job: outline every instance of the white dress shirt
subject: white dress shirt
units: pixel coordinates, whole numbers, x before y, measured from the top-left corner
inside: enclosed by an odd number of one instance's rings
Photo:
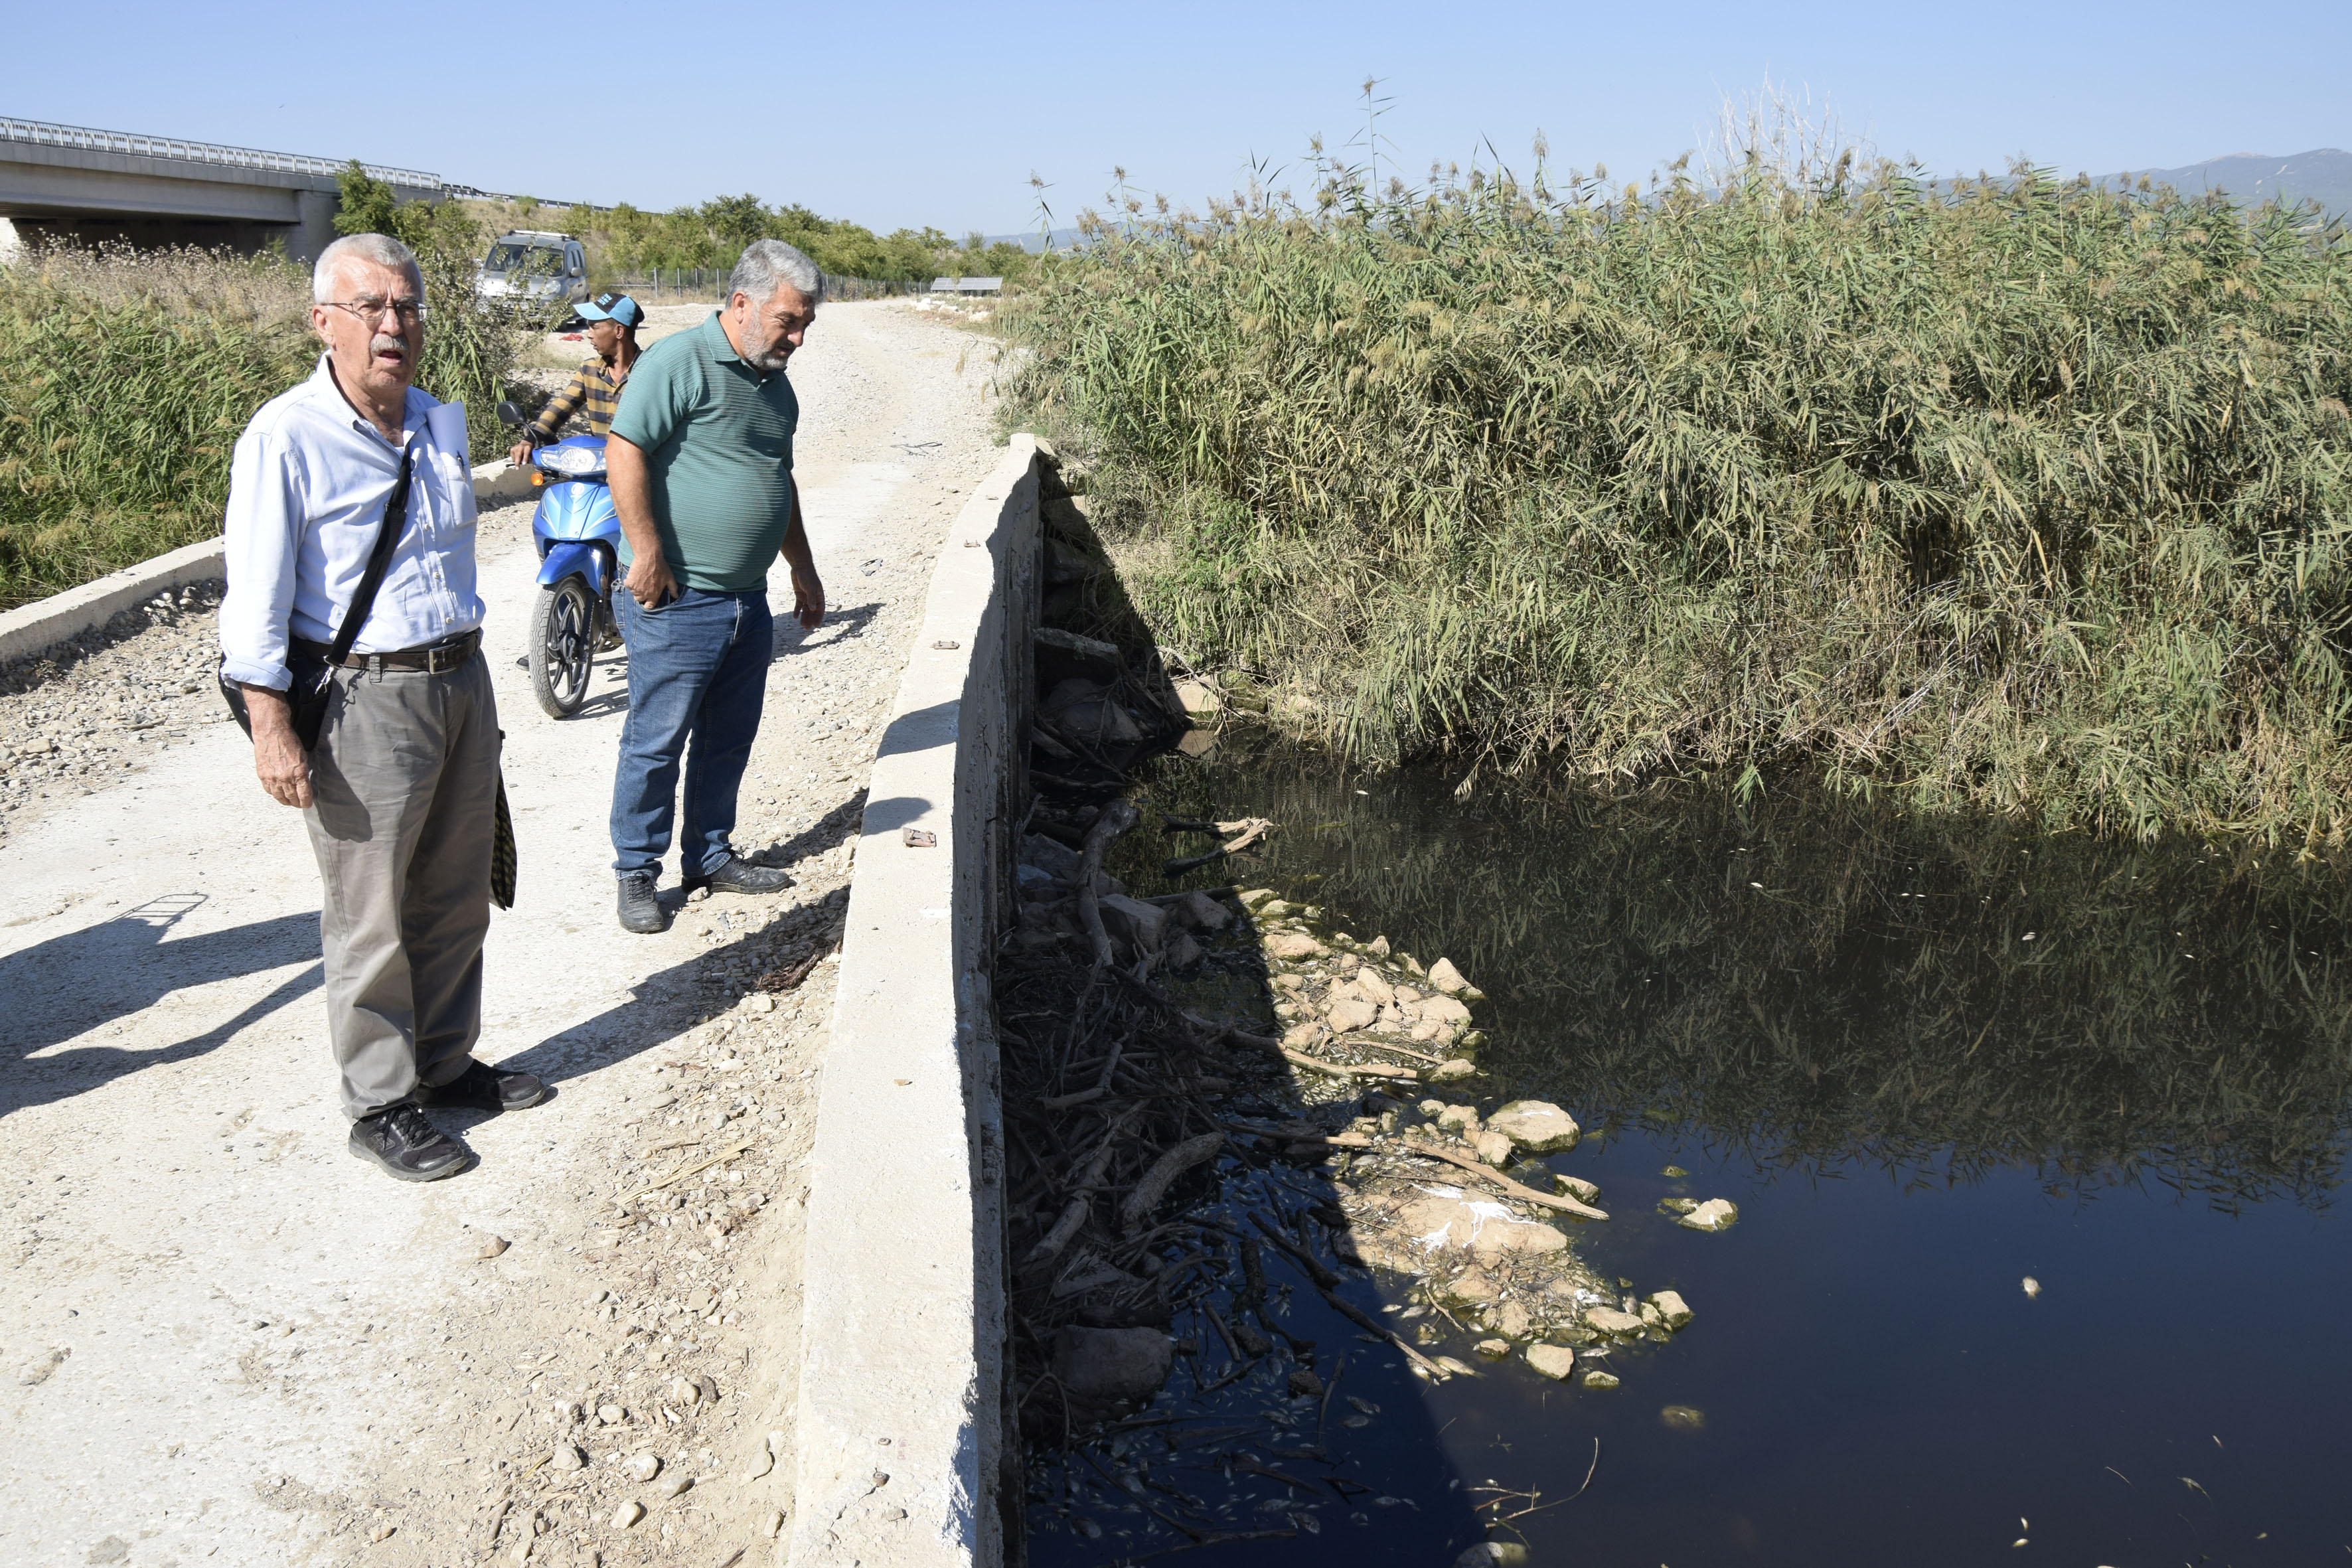
[[[279,689],[289,687],[289,637],[331,643],[364,572],[402,456],[343,396],[322,353],[312,377],[262,406],[235,446],[225,524],[226,590],[218,621],[226,676],[232,680]],[[427,646],[479,626],[485,613],[476,585],[476,510],[464,409],[410,388],[403,417],[417,455],[404,528],[354,648],[359,652],[389,652]]]

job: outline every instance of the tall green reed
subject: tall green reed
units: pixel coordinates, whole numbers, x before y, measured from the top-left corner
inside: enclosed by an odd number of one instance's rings
[[[1718,772],[1755,787],[1790,769],[1922,807],[1984,806],[2042,824],[2153,836],[2169,827],[2339,842],[2347,825],[2347,530],[2352,527],[2352,241],[2293,212],[2059,184],[2036,170],[1938,192],[1894,166],[1800,182],[1754,160],[1728,186],[1708,191],[1679,174],[1649,191],[1482,171],[1375,194],[1362,175],[1325,161],[1310,201],[1253,195],[1154,219],[1136,202],[1086,250],[1043,266],[1007,328],[1030,351],[1014,388],[1024,408],[1097,453],[1104,522],[1130,595],[1160,640],[1202,668],[1243,669],[1298,697],[1291,721],[1360,758],[1622,781]]]

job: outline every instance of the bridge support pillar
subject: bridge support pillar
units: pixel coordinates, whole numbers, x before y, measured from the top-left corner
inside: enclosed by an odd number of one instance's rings
[[[325,247],[338,237],[332,222],[341,204],[338,192],[304,189],[294,192],[297,213],[296,222],[287,232],[286,241],[289,258],[306,266],[314,262]]]

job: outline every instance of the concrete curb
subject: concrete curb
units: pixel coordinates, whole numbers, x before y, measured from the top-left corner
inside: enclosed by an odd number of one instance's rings
[[[0,615],[0,665],[40,655],[90,630],[104,626],[116,616],[160,594],[195,583],[220,580],[224,575],[222,542],[218,537],[199,542]],[[508,504],[531,494],[529,473],[501,459],[472,469],[478,509]]]
[[[873,772],[858,843],[810,1167],[795,1441],[797,1470],[790,1560],[795,1565],[993,1568],[1003,1561],[1003,1498],[1004,1311],[1003,1148],[989,960],[1010,896],[1009,808],[1025,785],[1017,736],[1027,698],[1037,587],[1038,486],[1034,439],[1014,436],[1005,459],[976,491],[950,531]],[[908,845],[907,829],[935,835],[934,845]]]

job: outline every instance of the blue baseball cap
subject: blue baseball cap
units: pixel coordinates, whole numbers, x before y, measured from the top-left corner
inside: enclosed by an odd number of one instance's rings
[[[575,307],[576,315],[589,321],[610,319],[625,327],[634,328],[643,322],[643,312],[637,302],[625,294],[606,291]]]

